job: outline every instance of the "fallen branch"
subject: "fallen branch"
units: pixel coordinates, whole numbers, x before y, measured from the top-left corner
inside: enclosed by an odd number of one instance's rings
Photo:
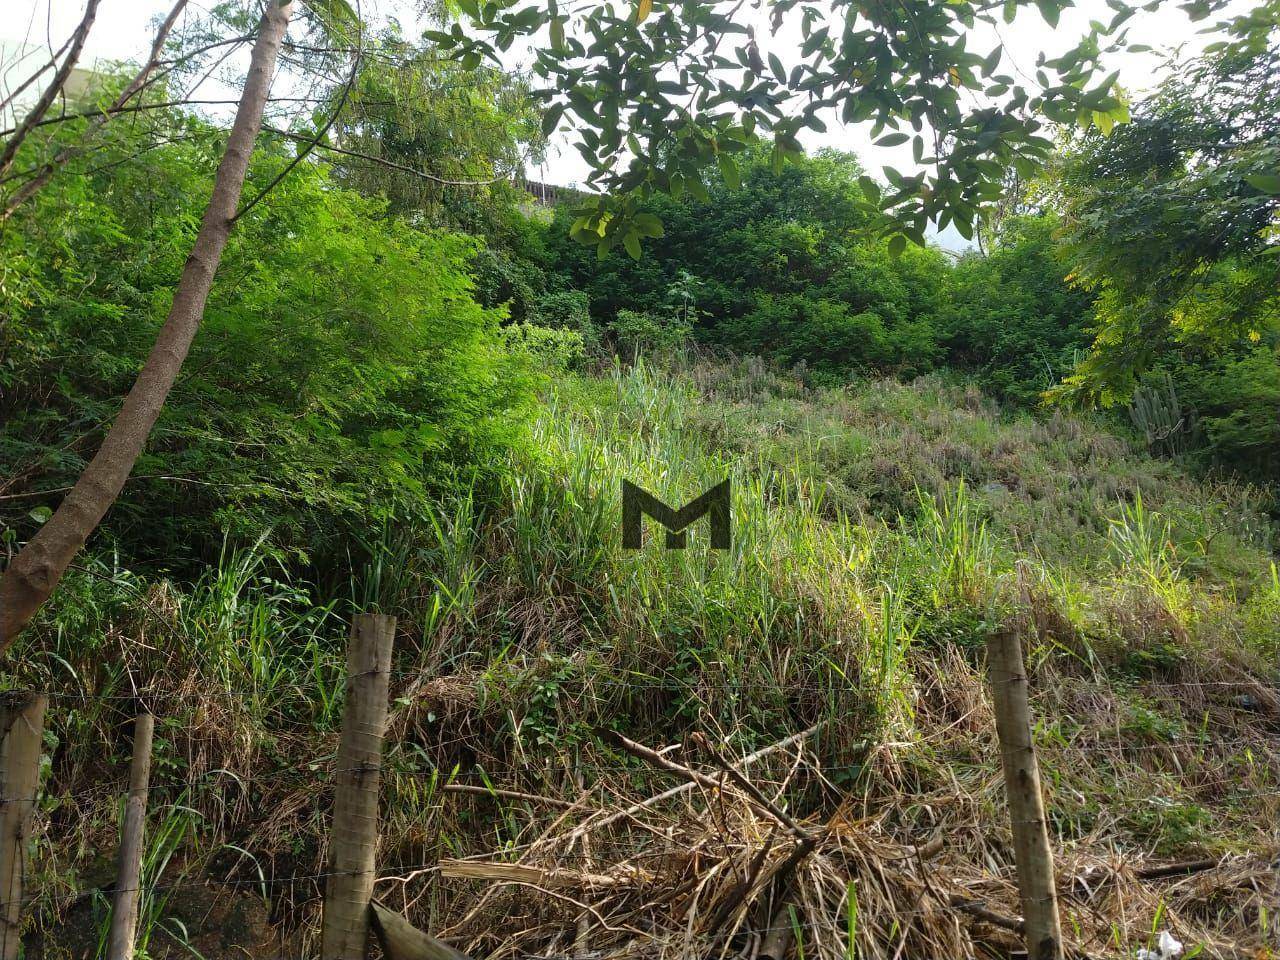
[[[768,855],[773,848],[774,832],[772,829],[765,842],[749,864],[746,875],[738,884],[731,895],[725,899],[707,924],[707,934],[713,933],[737,910],[749,900]]]
[[[967,897],[960,894],[951,894],[948,900],[948,905],[952,908],[970,915],[981,921],[1020,935],[1024,933],[1025,929],[1022,920],[1004,915],[991,910],[987,907],[983,901]]]
[[[448,784],[444,786],[445,792],[460,793],[490,797],[497,797],[539,803],[566,809],[570,809],[576,806],[575,802],[517,791],[466,784]]]
[[[661,753],[630,739],[615,731],[604,731],[603,735],[617,744],[627,752],[648,762],[653,765],[684,777],[693,784],[715,791],[720,790],[721,782],[716,779],[670,759]]]
[[[766,797],[752,782],[725,760],[702,734],[698,733],[691,738],[698,747],[703,751],[724,771],[725,775],[744,791],[750,798],[782,825],[806,848],[812,849],[817,840],[815,836],[795,821],[792,817]]]
[[[1197,873],[1213,869],[1220,865],[1221,861],[1215,858],[1211,858],[1178,862],[1164,865],[1140,868],[1133,871],[1135,878],[1146,880],[1162,879],[1170,877]]]
[[[518,883],[541,887],[562,888],[566,887],[579,888],[627,886],[652,880],[652,875],[633,867],[624,867],[611,874],[592,873],[561,868],[546,868],[514,863],[449,859],[442,859],[438,865],[441,877],[473,879],[502,883]]]
[[[1130,872],[1135,879],[1144,880],[1158,880],[1204,872],[1219,867],[1224,862],[1216,858],[1203,858],[1166,864],[1132,868]],[[1073,882],[1078,886],[1083,887],[1116,879],[1124,869],[1123,865],[1115,868],[1095,866],[1076,876]]]

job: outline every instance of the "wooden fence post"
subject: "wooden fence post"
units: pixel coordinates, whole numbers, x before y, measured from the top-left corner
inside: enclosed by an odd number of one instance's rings
[[[467,955],[413,927],[403,916],[390,910],[376,900],[370,903],[370,917],[374,931],[387,960],[471,960]]]
[[[1025,616],[1015,624],[1002,626],[991,634],[988,645],[988,665],[1009,810],[1028,955],[1033,960],[1063,960],[1063,951],[1053,865],[1033,737],[1028,698],[1028,685],[1020,636],[1025,625]]]
[[[389,676],[396,619],[392,616],[363,614],[354,619],[348,654],[348,678],[342,730],[335,774],[335,798],[330,840],[329,876],[327,880],[322,931],[322,960],[364,960],[367,948],[370,903],[374,886],[382,744],[387,717]]]
[[[37,796],[44,716],[47,704],[46,695],[19,691],[0,694],[0,960],[17,960],[21,950],[21,917],[29,830]]]
[[[141,864],[144,852],[145,822],[148,800],[154,718],[149,712],[137,715],[134,728],[129,785],[119,851],[118,869],[112,913],[108,956],[110,960],[133,960],[139,906]]]

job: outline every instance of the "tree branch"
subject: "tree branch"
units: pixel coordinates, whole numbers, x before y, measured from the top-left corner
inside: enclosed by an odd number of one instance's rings
[[[32,109],[12,132],[11,136],[0,153],[0,175],[6,173],[12,165],[18,149],[29,134],[43,119],[49,108],[63,89],[82,52],[85,42],[95,20],[100,0],[89,0],[84,15],[73,36],[67,55],[47,88]]]
[[[65,51],[71,42],[73,36],[69,36],[59,49],[53,53],[52,57],[29,77],[21,83],[6,97],[0,101],[0,111],[8,108],[25,89],[31,85],[48,70],[55,67],[58,59]]]
[[[322,126],[310,140],[299,150],[294,158],[273,178],[271,182],[238,211],[232,219],[233,224],[261,201],[288,176],[291,171],[316,148],[332,127],[347,104],[362,62],[362,53],[357,49],[353,62],[351,71],[336,107]]]
[[[21,187],[0,211],[0,223],[6,221],[19,207],[33,196],[45,185],[57,170],[88,148],[89,141],[109,122],[113,115],[112,111],[121,109],[146,85],[148,77],[155,68],[166,41],[180,14],[187,5],[188,0],[178,0],[158,29],[147,59],[140,70],[115,100],[110,110],[94,118],[78,145],[62,149],[38,170],[34,177]]]
[[[365,154],[321,143],[314,143],[316,148],[341,155],[363,160],[384,167],[413,175],[425,180],[445,186],[482,186],[504,181],[506,177],[498,176],[482,180],[468,181],[446,179],[402,164]],[[267,127],[267,131],[290,139],[306,142],[307,138],[279,129]]]

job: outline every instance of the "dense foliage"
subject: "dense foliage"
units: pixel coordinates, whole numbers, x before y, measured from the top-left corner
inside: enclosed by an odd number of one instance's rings
[[[659,370],[646,364],[559,379],[486,511],[468,496],[445,498],[425,529],[401,530],[378,547],[376,573],[356,567],[349,586],[308,600],[308,586],[253,548],[229,552],[192,583],[168,583],[89,559],[15,649],[13,682],[66,688],[74,706],[51,710],[46,844],[59,855],[35,880],[45,944],[61,947],[106,915],[106,898],[66,896],[95,882],[94,862],[113,854],[135,683],[159,718],[150,823],[181,817],[194,839],[147,874],[152,903],[143,928],[180,917],[195,940],[222,918],[183,888],[258,901],[287,934],[315,931],[316,888],[289,878],[325,873],[328,790],[343,694],[347,598],[376,601],[399,616],[379,824],[378,868],[404,889],[407,917],[422,928],[461,923],[484,903],[472,881],[440,879],[437,857],[497,861],[569,826],[570,805],[619,811],[680,784],[668,772],[627,761],[603,731],[666,746],[702,733],[739,757],[820,724],[811,748],[752,766],[807,824],[834,819],[855,804],[887,814],[840,834],[842,844],[872,843],[864,863],[798,922],[838,919],[823,956],[845,957],[844,891],[875,889],[887,846],[946,832],[950,872],[1014,875],[1010,844],[991,827],[1007,820],[981,650],[1019,572],[1030,579],[1037,631],[1028,633],[1029,684],[1056,845],[1105,860],[1122,851],[1168,863],[1268,848],[1280,810],[1280,760],[1270,705],[1280,651],[1280,582],[1250,488],[1192,481],[1175,465],[1134,450],[1088,418],[1008,416],[971,388],[932,375],[908,384],[870,378],[817,391],[750,359]],[[1230,886],[1206,912],[1199,887],[1134,884],[1123,914],[1065,900],[1074,935],[1091,943],[1145,942],[1156,918],[1170,917],[1185,941],[1266,946],[1251,886]],[[733,478],[734,549],[714,554],[696,529],[687,551],[665,551],[651,526],[642,551],[623,550],[617,520],[624,477],[678,504],[726,475]],[[672,890],[722,859],[684,855],[648,805],[591,848],[603,870],[634,849],[644,858],[634,880],[618,870],[604,905],[653,901],[655,868]],[[859,897],[859,957],[940,929],[963,942],[912,957],[978,957],[983,928],[915,909],[921,887],[912,882],[889,899]],[[456,943],[477,958],[520,935],[530,955],[554,954],[553,936],[574,929],[582,908],[533,890],[526,902],[489,904]],[[688,813],[700,840],[734,800],[725,788]],[[211,960],[258,954],[239,921]],[[1012,917],[1019,907],[1013,885],[991,883],[985,899]],[[541,861],[565,869],[560,847]],[[1132,960],[1131,950],[1090,954]]]
[[[1111,134],[1063,133],[1053,177],[1032,178],[1031,160],[1054,146],[1033,121],[960,106],[964,87],[1001,86],[1001,48],[983,58],[948,40],[976,7],[911,0],[901,10],[926,38],[884,35],[898,14],[871,3],[868,29],[835,41],[808,21],[815,91],[864,44],[881,48],[875,75],[837,90],[857,120],[977,119],[934,145],[936,178],[871,177],[848,153],[798,155],[787,123],[771,145],[730,124],[714,145],[703,139],[722,104],[700,103],[616,196],[540,209],[517,181],[560,113],[534,109],[526,80],[383,31],[342,76],[350,33],[287,51],[324,77],[316,111],[258,137],[248,188],[189,358],[123,494],[14,648],[0,688],[51,689],[38,830],[43,862],[30,878],[46,953],[105,923],[109,900],[94,878],[115,850],[126,725],[141,705],[158,716],[141,936],[211,958],[264,953],[232,942],[247,925],[228,922],[216,953],[199,936],[222,916],[167,897],[193,887],[255,907],[309,956],[327,855],[325,801],[347,684],[343,651],[352,613],[376,609],[396,615],[377,865],[411,918],[476,956],[637,951],[636,930],[685,957],[789,912],[797,957],[990,955],[989,930],[946,909],[977,892],[997,917],[1019,911],[992,730],[983,650],[997,626],[1022,632],[1053,841],[1083,868],[1139,855],[1193,863],[1220,854],[1232,879],[1206,912],[1200,886],[1149,887],[1123,868],[1103,887],[1125,910],[1064,897],[1064,919],[1077,943],[1118,958],[1167,921],[1196,956],[1229,942],[1260,958],[1270,935],[1247,864],[1274,840],[1280,780],[1275,718],[1280,625],[1274,497],[1236,476],[1194,476],[1203,463],[1274,482],[1280,440],[1276,252],[1276,0],[1270,0]],[[0,229],[0,541],[11,555],[48,518],[99,443],[171,303],[226,136],[217,124],[172,106],[113,124]],[[734,758],[774,746],[749,772],[825,844],[794,860],[771,818],[741,818],[731,785],[666,806],[650,798],[605,824],[598,814],[671,786],[616,747],[613,733],[660,745],[716,743]],[[730,477],[732,547],[624,550],[617,521],[624,480],[678,504]],[[670,101],[639,117],[611,110],[626,97],[672,93],[657,73],[621,91],[596,71],[565,93],[596,159],[617,153],[625,126],[652,130]],[[994,183],[1018,181],[1018,191],[962,255],[926,244],[914,217],[886,235],[884,208],[932,204],[966,232]],[[628,45],[669,38],[683,15],[723,28],[719,6],[640,4],[624,18],[598,16],[591,28]],[[544,885],[474,883],[433,869],[444,856],[507,861],[510,852],[574,894],[547,898]],[[462,10],[515,38],[545,16],[460,0]],[[85,117],[39,129],[20,157],[34,164],[83,132]],[[1065,122],[1081,103],[1108,105],[1110,82],[1038,104]],[[582,861],[565,872],[564,832],[580,816]],[[741,862],[715,852],[728,836],[765,844]],[[1082,84],[1094,53],[1049,67]],[[945,838],[945,870],[924,871],[929,837]],[[790,871],[741,886],[738,867]],[[1045,407],[1052,400],[1112,404],[1090,412]],[[573,48],[553,1],[557,55]],[[708,771],[714,755],[670,754]]]
[[[415,517],[430,494],[468,483],[517,431],[534,380],[521,351],[509,348],[500,327],[501,313],[477,305],[468,273],[478,242],[464,235],[417,227],[389,213],[385,202],[339,187],[321,165],[301,165],[237,226],[191,357],[125,496],[110,516],[108,534],[133,554],[168,563],[216,553],[224,531],[248,537],[269,529],[274,543],[303,554],[342,555],[362,524]],[[188,249],[219,147],[217,132],[197,121],[174,119],[187,140],[150,150],[130,163],[101,163],[103,157],[137,148],[128,133],[96,154],[97,163],[63,176],[3,232],[4,283],[0,295],[0,398],[5,428],[0,444],[6,511],[9,539],[22,539],[77,475],[149,347]],[[285,162],[286,148],[268,141],[259,148],[252,180],[266,183]]]
[[[1110,137],[1083,136],[1071,144],[1054,184],[1064,215],[1064,252],[1081,283],[1097,293],[1096,338],[1088,356],[1056,394],[1111,405],[1145,392],[1144,372],[1157,368],[1157,377],[1172,376],[1177,407],[1165,416],[1178,423],[1188,445],[1203,444],[1217,461],[1272,480],[1280,451],[1280,249],[1276,239],[1280,206],[1280,4],[1273,0],[1232,22],[1224,39],[1209,46],[1204,56],[1176,65],[1153,97],[1135,111],[1133,123],[1116,129]]]
[[[502,232],[521,193],[513,181],[523,176],[526,162],[541,158],[540,115],[530,102],[528,86],[521,76],[490,68],[468,69],[440,56],[434,48],[412,44],[395,27],[370,40],[349,84],[337,86],[316,111],[319,117],[336,116],[330,137],[342,152],[330,151],[324,155],[339,182],[363,194],[384,197],[392,212],[415,221],[486,235]]]
[[[775,166],[803,151],[797,136],[803,130],[825,131],[831,118],[850,125],[868,122],[879,144],[912,144],[917,173],[886,169],[889,188],[877,196],[877,228],[901,247],[911,238],[922,244],[930,221],[971,236],[982,205],[999,195],[1005,168],[1030,172],[1054,150],[1045,122],[1105,126],[1128,115],[1112,75],[1100,80],[1103,53],[1125,43],[1122,27],[1139,9],[1122,0],[1110,0],[1110,22],[1090,21],[1089,31],[1055,57],[1040,56],[1034,78],[1015,67],[1002,42],[985,52],[967,48],[978,24],[997,28],[996,5],[963,1],[902,0],[892,5],[854,0],[831,7],[798,0],[777,0],[769,6],[770,31],[758,30],[739,0],[678,4],[588,2],[569,6],[502,0],[460,0],[458,7],[469,21],[429,35],[468,65],[488,57],[499,64],[516,39],[548,30],[550,42],[537,44],[533,72],[546,83],[544,129],[554,130],[565,113],[574,118],[576,147],[591,170],[587,180],[600,191],[586,198],[573,225],[574,237],[604,253],[620,246],[639,259],[642,238],[658,236],[658,226],[642,202],[661,192],[676,195],[718,174],[730,187],[740,179],[739,160],[761,136],[771,141]],[[1005,0],[998,8],[1005,24],[1025,13],[1055,26],[1074,0]],[[1187,4],[1195,16],[1209,4]]]
[[[966,255],[952,271],[942,312],[942,334],[951,362],[980,374],[985,388],[1003,397],[1027,403],[1038,402],[1040,395],[1072,371],[1078,352],[1087,345],[1092,295],[1064,279],[1069,266],[1054,239],[1059,223],[1053,214],[1020,217],[1003,226],[994,249],[985,256],[973,252]]]
[[[412,516],[423,499],[474,477],[517,432],[536,366],[552,368],[613,350],[628,358],[675,349],[691,340],[801,368],[825,383],[869,373],[910,377],[940,369],[979,375],[986,390],[1007,401],[1033,406],[1058,382],[1092,386],[1119,349],[1158,355],[1161,380],[1140,389],[1133,424],[1164,453],[1211,449],[1218,461],[1257,473],[1275,449],[1280,382],[1268,271],[1275,269],[1274,249],[1258,231],[1275,201],[1254,175],[1275,141],[1255,105],[1263,138],[1247,151],[1221,148],[1231,174],[1180,161],[1175,146],[1208,136],[1187,105],[1192,85],[1215,82],[1227,103],[1213,130],[1228,145],[1244,88],[1229,81],[1230,70],[1275,55],[1237,40],[1167,87],[1130,127],[1077,141],[1052,189],[1002,226],[988,250],[951,258],[932,248],[894,249],[875,233],[874,186],[853,156],[827,151],[777,167],[766,147],[739,157],[736,184],[692,182],[677,197],[653,196],[645,210],[662,227],[638,262],[619,249],[600,255],[570,238],[578,204],[571,198],[545,218],[508,184],[449,187],[405,172],[423,169],[462,179],[501,179],[538,140],[517,80],[446,66],[391,34],[380,49],[413,55],[405,72],[363,69],[350,92],[343,153],[300,165],[238,227],[200,339],[148,454],[111,522],[109,535],[139,553],[179,560],[210,554],[225,533],[271,530],[273,542],[305,554],[331,554],[360,523]],[[4,486],[7,538],[21,541],[78,471],[149,343],[194,227],[192,200],[204,194],[217,155],[216,130],[173,111],[147,129],[148,147],[162,130],[174,141],[147,149],[134,162],[82,164],[59,180],[0,237],[6,258],[0,367],[8,427],[1,441],[5,462],[20,464]],[[1236,206],[1215,258],[1197,247],[1196,210],[1177,212],[1159,198],[1212,176],[1195,190],[1200,204],[1225,182]],[[1155,254],[1137,253],[1106,226],[1120,201],[1155,215],[1184,218],[1186,241],[1164,229]],[[295,147],[285,136],[264,142],[251,179],[269,183]],[[98,159],[137,153],[142,134],[120,128]],[[1216,323],[1212,304],[1234,293],[1237,314]],[[1072,369],[1097,324],[1102,332],[1083,367]],[[1141,314],[1145,340],[1115,333]],[[440,153],[442,130],[461,130],[447,157]]]
[[[652,328],[690,328],[698,340],[791,365],[800,364],[830,379],[870,370],[911,376],[944,365],[984,372],[996,393],[1028,402],[1069,367],[1072,350],[1086,342],[1081,332],[1090,297],[1072,290],[1064,278],[1068,268],[1056,258],[1048,219],[1032,219],[1007,232],[992,257],[966,256],[955,264],[935,249],[910,247],[897,255],[868,231],[871,219],[860,166],[850,155],[828,152],[798,160],[777,173],[762,151],[745,163],[739,190],[715,183],[675,200],[655,197],[650,206],[665,228],[638,262],[619,251],[602,258],[566,237],[573,210],[561,207],[546,246],[554,282],[586,292],[593,320],[621,345],[633,337],[638,315],[647,316]]]

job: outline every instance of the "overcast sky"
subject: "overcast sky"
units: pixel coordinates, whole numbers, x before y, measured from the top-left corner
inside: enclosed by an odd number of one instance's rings
[[[1107,22],[1113,14],[1103,0],[1081,0],[1076,8],[1065,13],[1056,29],[1049,27],[1032,5],[1011,25],[1000,24],[999,37],[988,28],[979,26],[968,47],[985,55],[1002,38],[1021,72],[1032,75],[1038,52],[1045,51],[1051,56],[1071,46],[1087,30],[1090,19]],[[98,19],[87,46],[85,60],[138,58],[146,51],[153,35],[152,18],[172,5],[172,0],[102,0]],[[6,41],[5,53],[11,64],[16,43],[58,47],[78,22],[83,9],[83,0],[3,0],[5,15],[0,21],[0,40]],[[1164,51],[1180,46],[1194,51],[1209,40],[1199,32],[1205,24],[1192,24],[1171,0],[1167,0],[1160,11],[1140,14],[1130,21],[1129,40]],[[887,164],[906,170],[913,168],[908,146],[887,149],[871,147],[866,129],[846,127],[835,116],[827,117],[827,133],[808,132],[801,137],[806,147],[831,146],[857,153],[872,172]],[[1162,57],[1158,53],[1114,55],[1108,67],[1120,70],[1120,83],[1135,97],[1150,89],[1158,77]],[[585,166],[563,135],[553,144],[544,167],[528,172],[535,178],[558,184],[578,183],[585,177]],[[363,0],[364,12],[378,18],[396,15],[407,28],[414,24],[413,3],[402,0]],[[767,14],[758,8],[753,14],[763,49],[776,51],[785,62],[798,39],[788,33],[768,39]],[[1247,9],[1247,0],[1239,0],[1239,9]],[[1007,61],[1000,71],[1010,70]]]

